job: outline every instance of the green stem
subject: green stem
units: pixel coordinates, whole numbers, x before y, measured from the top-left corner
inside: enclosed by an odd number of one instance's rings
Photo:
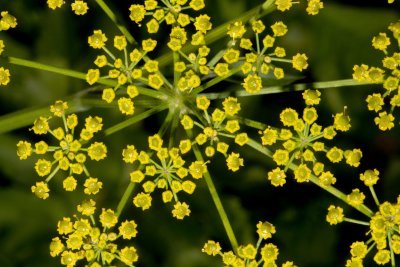
[[[369,186],[369,188],[375,202],[375,203],[379,209],[380,203],[374,190],[373,186]]]
[[[344,221],[351,223],[353,223],[361,225],[368,226],[370,225],[369,222],[362,221],[349,218],[344,218]]]
[[[126,189],[119,203],[118,204],[116,212],[116,216],[118,217],[121,215],[122,211],[126,205],[135,187],[135,183],[133,183],[131,182]]]
[[[207,171],[204,175],[205,180],[213,201],[215,205],[222,222],[233,250],[236,252],[238,247],[238,244],[233,230],[227,215],[221,201],[214,184],[211,176],[209,172]],[[204,161],[203,157],[197,145],[193,145],[192,148],[197,160],[202,161]],[[191,136],[188,137],[192,138]]]
[[[125,26],[120,23],[119,22],[117,17],[111,9],[107,6],[103,0],[95,0],[96,2],[102,9],[106,14],[114,23],[121,32],[127,38],[128,42],[132,44],[136,44],[137,42],[127,29]]]
[[[209,88],[231,76],[235,74],[241,70],[241,66],[240,65],[236,67],[229,71],[229,73],[223,76],[218,76],[204,84],[205,85],[200,86],[193,90],[193,94],[198,94],[203,91]]]
[[[156,113],[160,112],[168,107],[168,104],[163,104],[161,105],[153,108],[139,114],[135,115],[128,119],[122,122],[110,127],[105,130],[104,131],[104,136],[108,136],[117,132],[138,122]]]
[[[346,194],[345,194],[336,188],[332,186],[326,187],[324,187],[320,185],[318,177],[312,174],[310,178],[310,181],[336,197],[341,200],[345,202],[347,205],[347,198]],[[271,158],[272,158],[272,152],[268,149],[264,147],[259,143],[252,139],[249,139],[249,142],[246,144],[261,153]],[[363,204],[354,208],[369,217],[370,217],[374,214],[373,213],[368,207]],[[299,166],[293,163],[289,165],[289,169],[293,171]]]
[[[334,88],[348,86],[356,86],[372,84],[367,82],[359,82],[352,79],[342,79],[344,80],[327,81],[323,82],[305,83],[294,84],[282,86],[275,86],[265,87],[257,93],[249,93],[244,90],[238,90],[233,94],[238,97],[242,97],[260,95],[265,95],[279,93],[284,92],[299,91],[303,91],[310,88],[317,89],[321,89]],[[230,92],[223,92],[221,93],[213,93],[205,94],[210,100],[217,99],[225,98],[233,93]]]

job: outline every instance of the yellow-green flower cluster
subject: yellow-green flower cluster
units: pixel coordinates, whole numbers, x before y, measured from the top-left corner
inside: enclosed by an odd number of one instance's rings
[[[251,94],[258,93],[262,87],[262,77],[272,72],[276,79],[283,79],[285,74],[283,68],[277,66],[275,63],[278,62],[292,63],[293,68],[301,72],[308,67],[307,56],[299,53],[292,57],[292,59],[285,59],[286,53],[285,48],[275,45],[277,39],[286,35],[288,31],[287,26],[281,21],[276,22],[270,27],[272,32],[264,35],[263,39],[260,42],[260,35],[264,32],[266,28],[264,24],[261,20],[256,20],[251,23],[251,28],[256,38],[254,45],[251,39],[243,37],[246,32],[246,28],[241,21],[234,22],[229,25],[227,34],[233,39],[232,46],[225,51],[222,59],[227,63],[218,63],[214,68],[214,72],[219,76],[223,76],[229,74],[229,65],[237,63],[240,59],[241,65],[241,70],[246,76],[243,82],[243,86],[246,91]],[[244,56],[240,58],[240,49],[246,50]],[[235,40],[241,40],[238,42]]]
[[[371,252],[372,248],[376,246],[377,250],[374,255],[373,259],[377,265],[384,265],[390,262],[395,263],[394,256],[400,254],[400,237],[399,233],[400,225],[400,196],[399,196],[396,203],[385,202],[379,205],[379,208],[377,212],[371,216],[369,223],[364,223],[369,226],[369,231],[366,233],[372,237],[366,242],[358,241],[351,243],[350,250],[351,258],[346,263],[346,267],[363,266],[363,261],[367,254]],[[342,208],[333,206],[330,206],[328,210],[327,221],[331,224],[336,224],[341,222],[345,219],[344,217]],[[353,195],[355,190],[353,190]]]
[[[309,15],[317,15],[319,12],[324,6],[322,1],[320,0],[307,0],[307,4],[306,11]],[[290,10],[293,5],[293,4],[297,4],[299,3],[298,1],[294,2],[293,0],[275,0],[275,4],[278,10],[283,12],[289,10]],[[392,1],[394,0],[390,0],[388,1]]]
[[[185,28],[193,23],[196,32],[191,36],[193,45],[198,45],[204,42],[204,34],[212,28],[212,24],[208,15],[202,14],[194,18],[185,12],[192,10],[197,11],[202,10],[205,6],[204,0],[173,0],[167,1],[145,0],[143,4],[132,4],[129,9],[130,13],[129,17],[134,22],[140,26],[142,23],[146,23],[146,29],[149,34],[154,34],[158,32],[162,23],[164,23],[171,26],[170,38],[167,44],[170,49],[174,51],[178,51],[186,44],[188,37]],[[144,22],[146,16],[149,17],[149,21]]]
[[[278,266],[276,262],[279,254],[279,249],[274,243],[267,243],[261,246],[262,242],[272,237],[272,236],[276,231],[275,226],[268,222],[258,222],[257,227],[258,241],[256,245],[250,244],[239,246],[236,253],[232,251],[223,252],[219,242],[217,242],[210,240],[205,244],[201,251],[211,256],[219,255],[221,258],[224,266],[241,267],[245,266],[248,267],[255,267],[260,266],[271,267]],[[295,267],[294,263],[290,261],[286,261],[281,267]]]
[[[231,97],[225,98],[222,103],[223,109],[216,108],[211,114],[207,111],[210,105],[210,100],[205,96],[198,96],[196,99],[197,108],[203,113],[198,115],[199,122],[195,121],[188,115],[182,115],[181,124],[185,130],[192,130],[195,126],[202,131],[195,136],[193,143],[190,139],[181,140],[179,146],[182,152],[186,154],[190,150],[192,145],[195,143],[201,146],[205,146],[204,151],[205,155],[210,158],[214,156],[217,151],[225,156],[228,169],[234,172],[243,166],[243,159],[241,158],[239,153],[232,152],[228,155],[229,144],[221,140],[221,138],[229,138],[234,139],[235,143],[241,146],[245,145],[250,140],[245,132],[239,133],[240,127],[239,121],[233,117],[239,112],[241,108],[237,98]]]
[[[72,11],[77,15],[85,15],[87,12],[89,8],[86,2],[82,0],[74,0],[70,5]],[[47,4],[50,9],[54,10],[58,8],[61,8],[66,2],[63,0],[47,0]]]
[[[55,118],[62,120],[62,126],[51,129],[50,124],[51,117],[40,117],[36,119],[31,129],[35,134],[40,135],[49,134],[57,140],[57,145],[50,145],[43,141],[38,141],[34,145],[27,141],[22,140],[17,143],[17,155],[21,160],[25,160],[33,154],[39,155],[52,154],[53,159],[39,158],[35,164],[35,170],[40,177],[46,177],[45,181],[37,182],[32,188],[32,192],[39,198],[46,199],[49,195],[49,189],[47,184],[56,174],[60,170],[68,172],[68,176],[63,180],[63,186],[66,191],[74,191],[77,186],[77,182],[76,175],[84,174],[87,178],[84,184],[84,193],[89,195],[92,194],[97,194],[102,187],[102,183],[96,178],[91,177],[85,165],[87,156],[92,160],[99,161],[103,159],[107,156],[107,147],[101,142],[88,143],[93,137],[95,133],[99,132],[103,126],[101,117],[94,117],[90,116],[85,119],[85,126],[81,130],[78,138],[74,137],[76,128],[78,124],[78,118],[76,114],[71,114],[67,116],[65,114],[68,108],[68,103],[61,101],[57,101],[49,108]]]
[[[331,148],[326,147],[324,142],[320,141],[321,139],[332,140],[339,131],[347,131],[351,128],[350,118],[346,113],[346,109],[341,113],[337,113],[334,117],[333,124],[324,128],[320,125],[316,123],[318,116],[317,111],[314,106],[320,103],[320,92],[316,90],[307,90],[303,92],[303,97],[307,106],[304,109],[301,117],[294,109],[287,108],[281,112],[280,119],[285,128],[277,129],[270,127],[266,128],[261,134],[262,145],[275,147],[276,148],[273,154],[273,159],[278,166],[284,166],[283,170],[279,167],[273,170],[268,173],[268,178],[274,186],[283,186],[286,182],[286,171],[293,162],[297,164],[294,170],[294,176],[297,182],[307,182],[313,174],[319,177],[319,182],[322,187],[327,187],[335,183],[336,179],[330,171],[324,171],[324,164],[316,158],[316,153],[324,153],[331,163],[338,163],[344,159],[348,165],[355,167],[359,166],[362,153],[360,149],[347,150],[345,151],[335,146]],[[277,147],[278,143],[282,143],[281,147]]]
[[[16,18],[12,15],[7,12],[9,11],[1,11],[0,13],[1,17],[0,22],[0,32],[9,30],[10,28],[14,28],[17,26],[17,22]],[[10,74],[9,69],[0,66],[0,86],[3,85],[7,85],[10,81]],[[5,45],[3,40],[0,39],[0,56],[4,51]]]
[[[132,183],[142,183],[143,192],[139,192],[133,199],[133,204],[137,207],[143,210],[149,209],[152,203],[152,199],[151,195],[157,188],[163,190],[162,199],[164,203],[175,202],[172,212],[173,216],[178,219],[182,219],[190,214],[189,206],[184,202],[179,202],[178,193],[182,191],[192,195],[197,185],[191,180],[187,179],[189,175],[196,180],[202,178],[207,169],[206,163],[199,161],[193,161],[190,165],[185,167],[185,161],[181,156],[186,150],[183,151],[178,148],[169,148],[163,147],[163,141],[158,134],[149,137],[148,141],[151,152],[137,151],[133,145],[129,145],[123,150],[122,154],[124,162],[129,163],[139,163],[140,167],[130,173],[130,179]],[[154,153],[156,158],[151,158]]]
[[[390,34],[383,32],[380,33],[372,39],[372,45],[374,48],[383,52],[385,56],[382,61],[382,67],[369,66],[365,64],[355,65],[353,69],[353,79],[362,82],[381,84],[384,90],[381,92],[374,93],[369,95],[366,100],[368,109],[377,113],[377,115],[374,120],[379,129],[383,131],[389,130],[394,127],[394,118],[393,111],[400,106],[400,96],[399,92],[400,86],[400,52],[391,52],[390,46],[393,42],[397,48],[400,41],[400,20],[399,22],[393,23],[388,27]],[[385,102],[390,104],[390,109],[385,107]]]
[[[106,48],[106,43],[108,39],[104,33],[100,30],[96,30],[88,38],[88,42],[91,47],[95,49],[101,49],[104,53],[97,56],[94,62],[97,68],[89,69],[86,76],[87,82],[91,85],[96,83],[102,78],[107,78],[115,81],[116,86],[103,88],[102,99],[108,103],[112,103],[117,98],[118,107],[121,113],[127,115],[133,115],[135,110],[133,99],[139,95],[139,88],[135,85],[134,81],[139,81],[158,91],[164,83],[162,76],[158,73],[158,61],[148,59],[143,63],[143,58],[156,47],[157,41],[151,39],[143,40],[141,48],[135,48],[128,53],[127,47],[128,43],[126,37],[122,35],[115,36],[113,42],[113,47],[116,52],[115,54]],[[123,94],[118,95],[119,88],[123,90]],[[107,72],[101,77],[100,70]]]
[[[103,209],[99,217],[100,227],[95,224],[93,213],[94,213],[94,202],[90,204],[84,203],[81,206],[89,206],[92,210],[89,215],[87,214],[81,217],[75,216],[73,218],[65,217],[58,222],[57,229],[60,237],[54,237],[50,244],[50,253],[52,257],[60,257],[61,264],[69,267],[80,266],[80,262],[86,262],[86,266],[94,267],[107,266],[111,266],[119,261],[127,266],[133,266],[133,263],[137,262],[139,257],[136,248],[130,245],[119,249],[116,243],[119,239],[132,240],[137,234],[137,224],[132,220],[126,220],[118,224],[118,218],[114,211],[110,209]],[[79,206],[77,207],[87,211],[88,210]]]

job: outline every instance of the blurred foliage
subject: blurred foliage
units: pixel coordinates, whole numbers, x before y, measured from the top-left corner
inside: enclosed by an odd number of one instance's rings
[[[338,201],[312,184],[298,185],[291,181],[283,188],[274,188],[266,182],[266,172],[272,166],[270,160],[247,150],[242,150],[247,166],[237,173],[228,174],[223,164],[214,164],[211,170],[220,194],[240,243],[245,244],[255,241],[255,224],[261,220],[267,220],[276,225],[278,231],[274,240],[279,246],[282,259],[294,260],[299,266],[343,266],[351,241],[365,237],[362,230],[352,230],[352,224],[330,227],[325,221],[326,209],[330,203]],[[305,51],[310,59],[310,70],[301,81],[322,81],[351,78],[353,64],[378,64],[380,54],[371,48],[371,37],[386,29],[389,23],[399,18],[397,7],[389,9],[384,1],[369,1],[326,1],[324,10],[317,17],[307,17],[302,10],[286,14],[277,12],[263,19],[266,25],[282,19],[289,26],[289,33],[282,44],[290,52]],[[48,252],[49,241],[56,233],[57,220],[76,212],[75,207],[83,196],[63,193],[59,179],[53,183],[50,201],[37,200],[30,192],[30,186],[37,180],[31,160],[19,161],[15,152],[15,144],[22,138],[31,138],[26,127],[0,135],[0,266],[9,267],[59,266],[58,259],[51,258]],[[82,18],[75,16],[66,8],[52,12],[45,6],[45,1],[13,0],[1,0],[0,10],[8,10],[18,18],[19,27],[6,34],[0,32],[0,38],[7,42],[7,54],[84,72],[94,59],[94,52],[87,47],[87,36],[96,28],[101,28],[111,36],[116,30],[105,15],[92,3],[89,14]],[[208,239],[219,240],[226,251],[229,244],[205,184],[201,184],[196,194],[188,200],[193,214],[182,222],[172,218],[168,209],[157,198],[150,211],[142,212],[130,206],[123,212],[123,217],[135,218],[139,226],[139,235],[134,242],[140,253],[140,266],[186,267],[219,266],[213,258],[201,253],[201,248]],[[341,111],[346,105],[353,122],[353,130],[339,139],[343,144],[361,148],[364,153],[361,169],[380,168],[384,181],[378,189],[378,195],[390,201],[394,200],[400,186],[399,127],[382,136],[373,125],[373,118],[366,109],[365,98],[373,90],[373,86],[327,89],[323,93],[322,120],[331,121],[330,113]],[[13,77],[11,85],[0,90],[0,114],[5,115],[25,108],[42,107],[86,89],[85,82],[49,73],[10,66]],[[145,144],[147,135],[157,130],[156,117],[105,139],[110,149],[109,157],[95,174],[104,177],[104,190],[99,204],[106,207],[115,207],[127,184],[129,169],[120,161],[120,150],[128,143]],[[279,111],[288,106],[301,106],[300,94],[292,92],[242,99],[245,116],[271,124],[277,123]],[[207,10],[216,25],[234,18],[262,1],[226,0],[209,1]],[[337,168],[338,186],[347,192],[358,182],[358,170]],[[105,117],[105,124],[111,125],[121,120],[120,116],[109,109],[88,109],[83,114],[95,113]],[[126,16],[130,1],[109,1]],[[361,214],[353,212],[354,217],[362,218]],[[217,43],[216,47],[223,47],[225,43]],[[163,116],[158,116],[158,122],[162,122]],[[140,31],[134,34],[140,38]]]

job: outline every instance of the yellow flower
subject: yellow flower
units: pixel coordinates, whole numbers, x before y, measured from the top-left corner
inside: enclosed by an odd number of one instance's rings
[[[157,74],[150,74],[148,77],[148,82],[150,86],[158,90],[159,89],[161,88],[164,83],[163,79],[162,78],[159,74],[155,73]]]
[[[0,85],[7,85],[10,81],[10,74],[9,70],[2,67],[0,67]]]
[[[102,99],[108,103],[110,103],[114,100],[115,96],[115,92],[113,88],[105,88],[107,89],[103,89],[102,95]]]
[[[273,160],[275,161],[277,165],[285,165],[289,160],[289,152],[287,150],[277,149],[274,154],[273,156]]]
[[[388,250],[377,250],[379,251],[375,254],[374,259],[375,262],[380,265],[383,265],[389,262],[391,257],[390,255],[390,251]]]
[[[89,9],[87,3],[83,1],[79,0],[75,0],[75,2],[71,4],[72,12],[73,10],[76,15],[82,15],[86,14],[88,9]]]
[[[332,205],[328,207],[328,213],[326,217],[327,222],[331,225],[334,225],[340,223],[344,220],[343,209],[340,207],[336,207]]]
[[[173,217],[178,218],[176,219],[182,220],[184,217],[189,216],[191,211],[190,210],[188,205],[184,202],[178,202],[174,205],[174,209],[172,211]]]
[[[129,16],[131,20],[139,24],[144,18],[146,13],[145,7],[143,5],[135,4],[136,5],[131,5],[129,9],[130,11],[130,16]]]
[[[241,21],[237,21],[233,23],[232,23],[228,26],[228,30],[227,34],[235,41],[235,39],[239,39],[243,36],[246,31],[245,27],[244,27],[242,22]]]
[[[260,221],[256,226],[257,228],[257,232],[260,238],[265,239],[271,238],[272,236],[272,234],[276,233],[276,229],[275,229],[274,225],[268,222],[267,221],[263,222]]]
[[[274,36],[284,36],[287,32],[288,31],[287,27],[283,22],[279,21],[272,25],[271,28],[274,34]]]
[[[234,97],[226,97],[222,103],[223,107],[223,108],[226,114],[230,116],[234,116],[235,115],[240,111],[241,107],[240,108],[240,103],[238,103],[238,99]]]
[[[190,4],[189,4],[192,9],[196,11],[197,11],[204,8],[205,7],[204,0],[191,0]]]
[[[135,262],[137,262],[139,257],[136,250],[133,246],[129,247],[125,247],[119,252],[119,256],[122,262],[130,266]]]
[[[360,174],[360,180],[363,181],[366,186],[372,186],[376,184],[379,179],[379,171],[376,169],[372,170],[367,170],[362,174]]]
[[[207,254],[208,255],[214,256],[219,254],[221,250],[221,248],[219,242],[216,242],[212,240],[210,240],[203,246],[202,251],[202,252]]]
[[[278,10],[283,12],[284,11],[289,10],[292,6],[292,0],[275,0],[275,5],[276,5]]]
[[[98,181],[98,179],[96,178],[89,177],[89,178],[85,180],[84,187],[85,187],[84,192],[84,193],[89,195],[92,194],[97,194],[102,187],[102,182]]]
[[[319,0],[308,0],[306,11],[309,15],[317,15],[322,8],[324,7],[323,2],[322,2]]]
[[[127,115],[133,115],[134,113],[134,106],[133,102],[130,98],[122,97],[119,99],[118,100],[118,106],[121,113]]]
[[[141,209],[144,210],[149,209],[152,203],[152,197],[148,194],[141,192],[134,197],[133,202],[134,205],[139,208],[143,208]]]
[[[51,172],[52,164],[50,161],[42,159],[40,159],[36,162],[35,167],[35,169],[38,175],[42,177],[47,175]]]
[[[79,212],[83,215],[89,216],[94,214],[94,213],[96,209],[95,204],[96,204],[94,200],[90,199],[89,200],[85,200],[79,205],[77,207],[78,212]]]
[[[31,143],[30,143],[26,141],[19,141],[17,144],[17,154],[20,160],[24,160],[28,158],[32,153],[32,147]]]
[[[294,173],[296,181],[300,183],[309,181],[309,179],[311,175],[311,171],[307,166],[306,164],[300,164],[294,171]]]
[[[47,199],[49,196],[48,192],[50,191],[47,185],[47,183],[43,182],[36,182],[36,185],[32,186],[31,189],[32,193],[33,193],[39,198],[43,199]]]
[[[211,30],[212,26],[212,23],[210,22],[210,18],[208,15],[204,14],[195,18],[194,27],[195,25],[196,30],[202,32],[202,33],[206,33],[207,31]]]
[[[266,262],[272,262],[276,260],[278,256],[279,252],[277,246],[273,244],[269,243],[270,244],[267,244],[262,248],[260,252],[262,259]]]
[[[347,194],[347,199],[346,197],[348,203],[353,206],[358,206],[362,205],[365,198],[365,195],[358,189],[353,189],[351,193],[348,196]]]
[[[268,180],[270,180],[272,185],[277,187],[279,186],[283,186],[286,182],[286,176],[285,172],[278,167],[272,170],[273,171],[268,172]]]
[[[196,162],[192,162],[192,163],[189,167],[189,171],[193,178],[198,179],[202,178],[204,173],[208,172],[207,171],[207,164],[202,161],[194,161]]]
[[[108,40],[105,34],[100,30],[95,30],[93,34],[94,35],[89,36],[88,38],[88,42],[90,46],[96,49],[100,49],[104,47],[105,46],[105,42]]]
[[[126,48],[127,44],[127,40],[126,40],[125,36],[121,35],[123,36],[115,36],[114,39],[114,47],[118,49],[118,50],[122,50]]]
[[[379,35],[374,37],[373,36],[372,42],[372,46],[376,49],[384,51],[391,43],[389,38],[387,37],[386,33],[379,33]]]
[[[243,86],[245,90],[249,93],[256,93],[260,91],[262,87],[262,82],[261,77],[260,77],[256,74],[249,74],[244,80]]]
[[[309,58],[304,54],[299,54],[299,53],[294,56],[293,55],[292,62],[293,68],[297,69],[297,70],[301,71],[307,68],[308,66],[307,59]]]
[[[374,119],[375,124],[378,125],[379,129],[383,131],[389,130],[394,127],[394,122],[393,124],[394,118],[395,117],[391,114],[387,114],[387,112],[386,111],[379,113],[379,116]]]
[[[233,153],[233,152],[227,157],[226,162],[229,170],[231,170],[234,172],[238,170],[239,170],[240,167],[243,166],[243,160],[238,153]]]
[[[68,176],[68,177],[64,179],[63,184],[63,188],[67,191],[74,191],[76,188],[77,184],[77,180],[72,176]]]
[[[109,209],[107,209],[107,210],[103,208],[100,217],[100,221],[103,227],[106,228],[110,228],[116,225],[118,221],[118,217],[115,214],[113,210]]]
[[[332,185],[336,182],[336,179],[331,172],[327,171],[328,172],[322,172],[319,177],[319,184],[323,187],[328,187]]]
[[[119,230],[120,235],[124,238],[122,239],[129,239],[129,240],[137,235],[138,232],[136,228],[137,228],[137,224],[133,220],[129,221],[127,220],[123,222],[122,222],[120,227],[118,228]]]
[[[88,156],[93,160],[99,161],[100,160],[104,159],[107,155],[107,147],[101,142],[96,142],[92,144],[91,144],[88,149]]]
[[[89,85],[92,85],[98,81],[100,77],[100,73],[99,69],[89,69],[86,75],[86,80]]]

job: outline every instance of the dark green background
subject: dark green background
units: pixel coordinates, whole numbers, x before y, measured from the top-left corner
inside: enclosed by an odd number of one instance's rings
[[[278,230],[272,241],[280,247],[279,262],[292,259],[300,266],[344,266],[345,259],[349,257],[348,248],[352,241],[365,239],[366,228],[346,224],[330,227],[325,221],[326,209],[332,203],[341,204],[338,200],[311,184],[299,185],[290,180],[283,188],[274,188],[266,181],[266,172],[272,168],[271,160],[250,150],[240,149],[246,166],[236,173],[228,173],[221,158],[209,167],[240,243],[245,244],[256,241],[255,226],[259,220],[269,220]],[[287,49],[289,55],[299,52],[308,53],[310,67],[300,82],[323,81],[351,78],[353,64],[367,63],[379,66],[382,54],[371,47],[371,37],[387,28],[388,24],[399,19],[399,4],[388,6],[384,1],[327,1],[320,15],[314,17],[306,16],[304,10],[297,9],[289,13],[276,12],[262,19],[268,26],[277,20],[282,20],[289,26],[289,33],[280,44]],[[38,180],[33,168],[34,160],[19,161],[14,148],[19,139],[35,140],[26,127],[0,135],[0,267],[25,266],[59,266],[59,258],[54,259],[49,256],[48,247],[51,238],[56,235],[56,224],[59,219],[76,213],[75,208],[82,198],[80,192],[66,194],[62,189],[60,177],[50,182],[51,196],[46,202],[35,198],[30,192],[30,186]],[[95,4],[90,1],[90,13],[84,17],[76,17],[68,7],[52,12],[45,6],[45,1],[15,0],[1,0],[0,10],[8,10],[18,18],[18,28],[0,34],[6,45],[6,54],[85,72],[91,65],[96,53],[87,46],[87,36],[100,27],[109,37],[116,33],[115,27]],[[184,198],[191,205],[192,215],[182,222],[172,218],[169,206],[163,205],[154,193],[155,204],[150,211],[142,212],[129,205],[122,217],[134,218],[139,225],[139,235],[133,242],[140,252],[140,262],[137,266],[189,267],[196,266],[221,266],[215,259],[200,252],[202,245],[209,239],[219,240],[224,249],[229,249],[229,244],[204,182],[200,181],[197,191],[191,198]],[[332,122],[331,114],[342,111],[344,106],[348,106],[348,113],[352,118],[353,126],[350,132],[339,135],[335,144],[344,148],[360,147],[365,154],[358,170],[343,165],[335,168],[339,188],[348,193],[352,188],[359,187],[366,193],[369,206],[374,207],[369,194],[358,180],[358,174],[368,168],[379,168],[383,181],[376,187],[379,198],[394,202],[400,189],[399,127],[397,119],[395,129],[383,134],[374,126],[372,114],[366,110],[365,99],[368,94],[379,90],[379,86],[361,86],[323,90],[319,123],[326,125]],[[87,84],[83,81],[45,72],[10,66],[12,81],[9,86],[0,88],[0,114],[4,115],[22,109],[47,105],[85,89]],[[92,166],[92,174],[104,178],[104,188],[98,201],[100,207],[115,208],[128,182],[128,168],[120,161],[120,151],[128,143],[137,144],[142,149],[148,135],[155,133],[165,114],[160,115],[105,139],[110,151],[107,160]],[[302,108],[301,94],[289,92],[261,97],[249,97],[242,100],[243,116],[278,126],[279,111],[286,107]],[[263,1],[207,0],[207,13],[211,15],[215,26],[232,19]],[[105,123],[109,126],[124,119],[112,109],[89,109],[82,114],[98,114],[105,117]],[[113,7],[127,17],[127,7],[135,1],[113,1]],[[367,219],[361,214],[346,207],[346,215],[359,219]],[[142,33],[126,20],[136,38],[140,39]],[[237,85],[224,84],[213,90],[236,89]],[[224,43],[218,43],[214,49],[222,48]]]

